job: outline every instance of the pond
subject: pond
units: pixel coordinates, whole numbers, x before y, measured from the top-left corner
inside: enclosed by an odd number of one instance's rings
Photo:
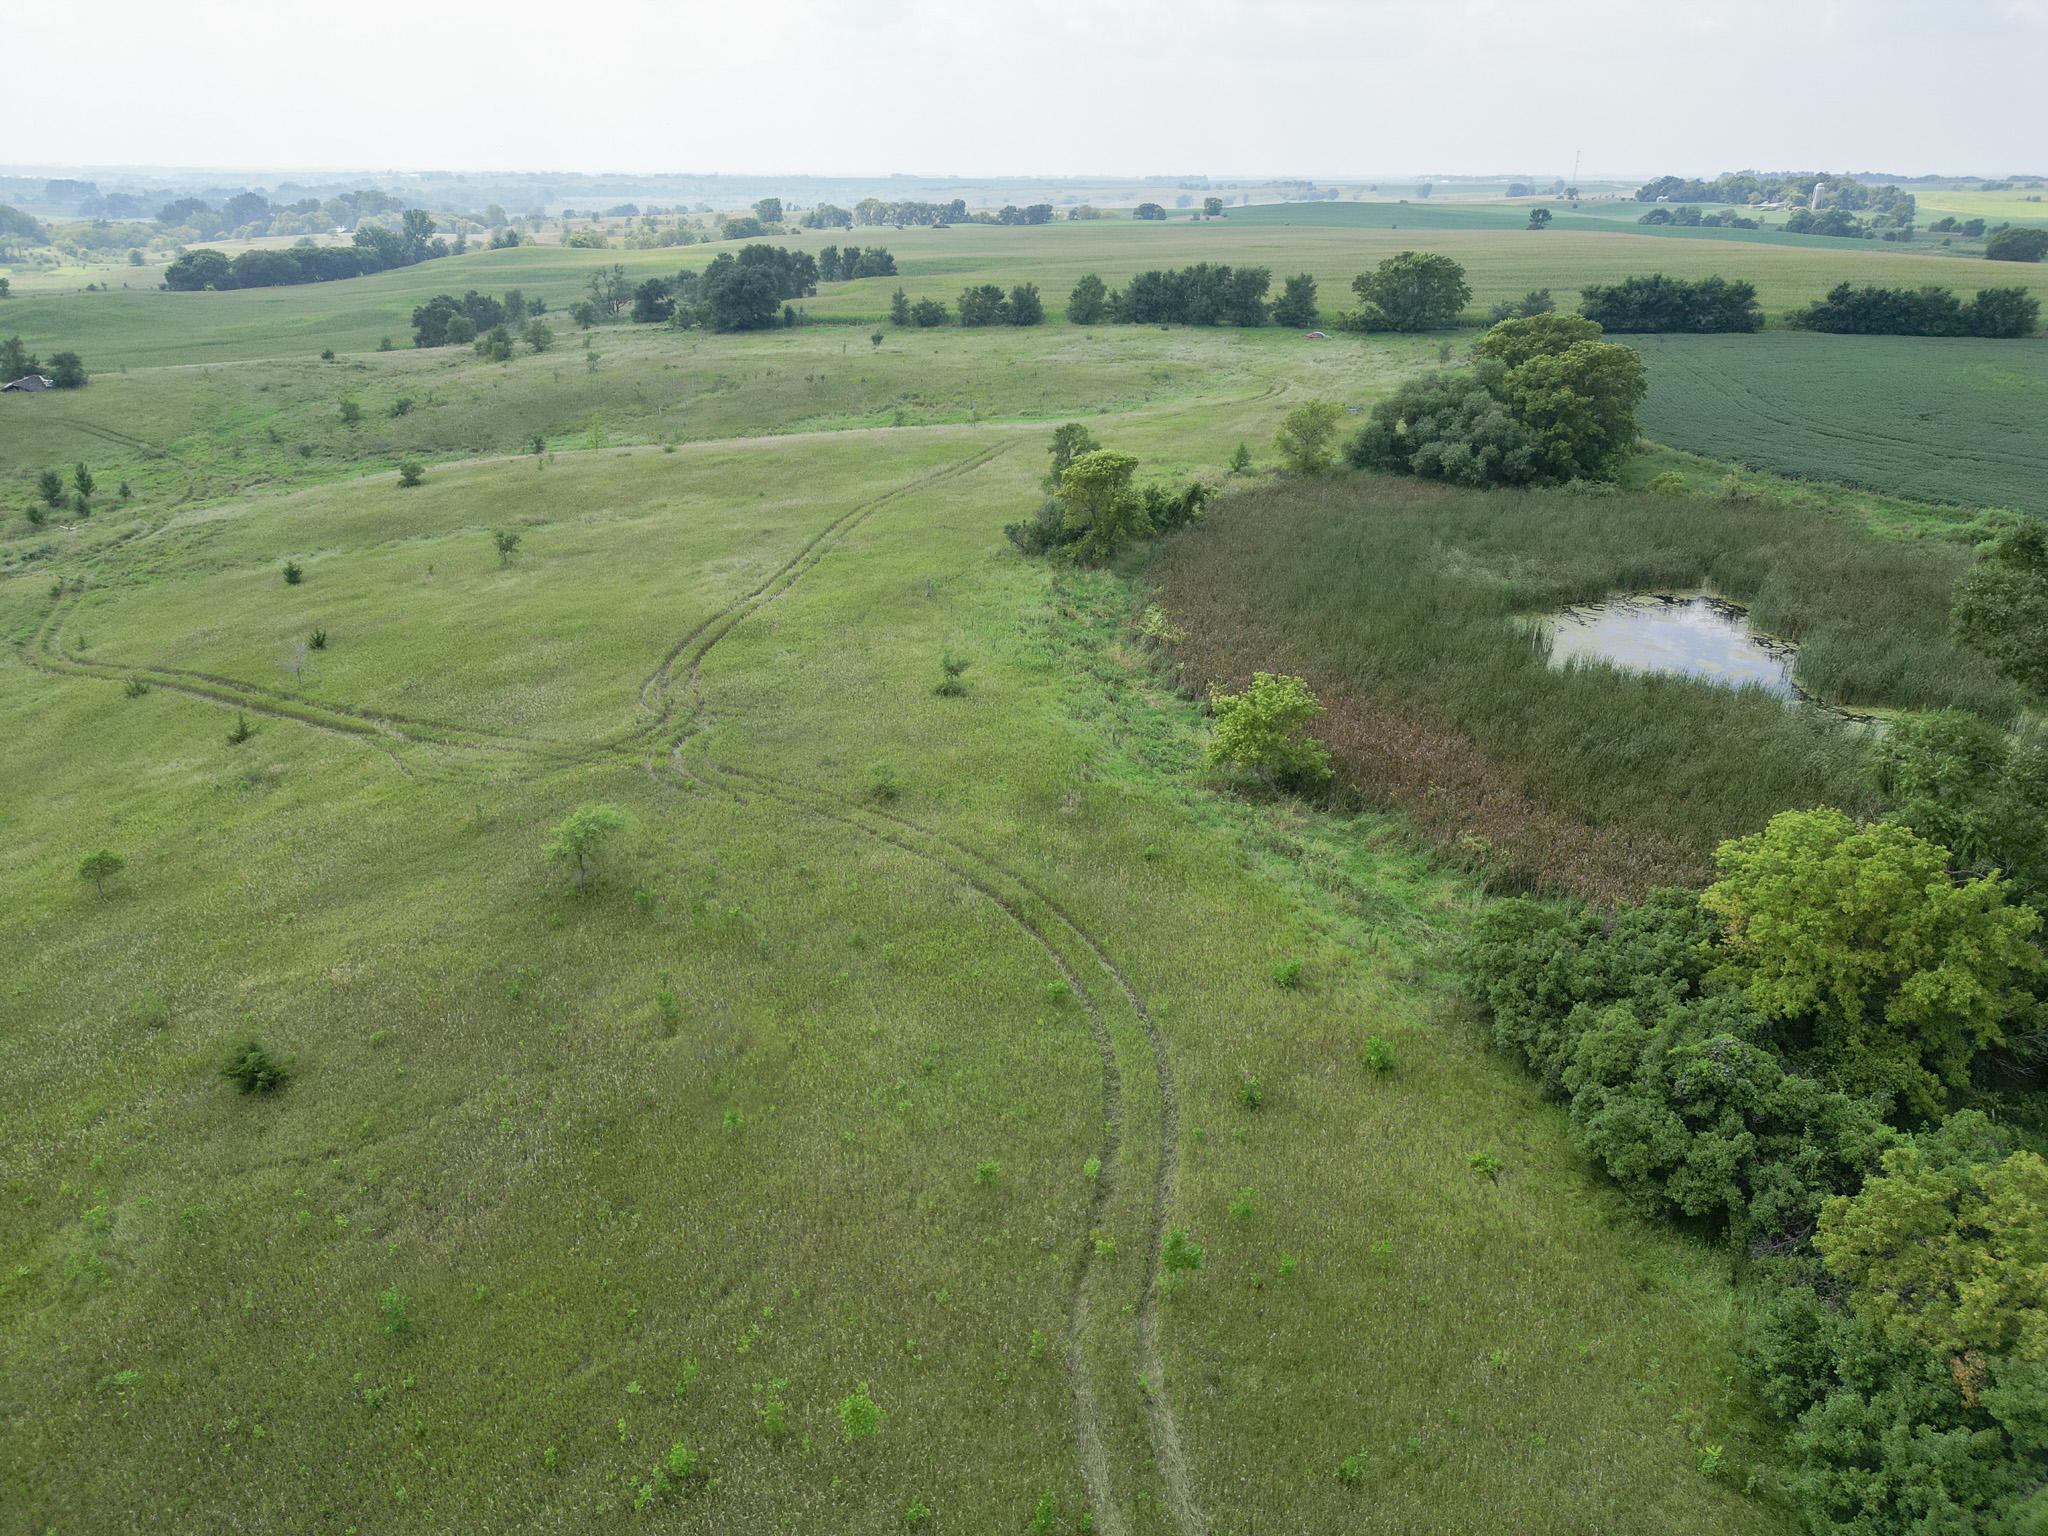
[[[1562,666],[1575,661],[1601,661],[1629,670],[1683,675],[1730,687],[1753,685],[1788,700],[1804,696],[1793,680],[1795,646],[1754,633],[1742,608],[1707,595],[1636,594],[1568,607],[1537,623],[1549,639],[1552,665]]]

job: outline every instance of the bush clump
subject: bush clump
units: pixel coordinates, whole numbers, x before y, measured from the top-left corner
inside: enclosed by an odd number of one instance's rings
[[[233,1048],[220,1070],[222,1076],[244,1094],[266,1095],[276,1092],[287,1083],[289,1075],[287,1069],[258,1042],[252,1038]]]

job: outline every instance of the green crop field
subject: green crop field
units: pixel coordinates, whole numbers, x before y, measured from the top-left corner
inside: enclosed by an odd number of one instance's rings
[[[2040,427],[2048,412],[2048,345],[1967,339],[1830,336],[1787,332],[1750,337],[1632,337],[1650,363],[1650,389],[1640,417],[1646,433],[1673,446],[1795,475],[1855,483],[1914,498],[2048,513],[2048,446]]]
[[[1361,203],[1244,210],[1225,220],[807,233],[784,243],[887,243],[902,275],[826,286],[798,326],[738,336],[567,318],[599,266],[669,275],[722,249],[478,251],[338,283],[213,294],[30,285],[0,308],[0,335],[85,355],[88,388],[0,397],[0,1172],[0,1533],[674,1530],[1152,1535],[1788,1532],[1781,1442],[1741,1369],[1747,1277],[1707,1235],[1647,1219],[1578,1149],[1568,1115],[1486,1040],[1458,986],[1459,947],[1508,884],[1543,885],[1502,826],[1542,800],[1642,877],[1697,873],[1716,838],[1824,794],[1867,808],[1865,736],[1769,699],[1593,671],[1550,676],[1516,624],[1524,609],[1630,585],[1724,587],[1806,644],[1817,688],[1857,704],[2025,714],[2011,686],[1951,646],[1945,603],[1979,525],[1901,497],[2039,509],[2043,346],[1807,337],[1651,338],[1646,432],[1671,447],[1893,493],[1804,488],[1661,451],[1625,466],[1630,493],[1424,492],[1348,471],[1308,489],[1280,473],[1273,435],[1293,407],[1331,401],[1340,436],[1403,382],[1461,364],[1471,332],[1390,336],[1063,324],[1073,280],[1207,260],[1316,273],[1333,316],[1358,271],[1413,245],[1465,263],[1475,304],[1654,270],[1752,278],[1775,311],[1841,280],[1966,282],[1981,270],[1923,252],[1669,237],[1588,214],[1532,235],[1518,207]],[[1422,699],[1450,723],[1388,783],[1303,799],[1251,791],[1209,763],[1204,684],[1279,660],[1355,691],[1338,746],[1384,745]],[[1041,507],[1053,427],[1073,420],[1163,483],[1200,475],[1221,493],[1193,534],[1096,568],[1022,557],[1003,531]],[[414,306],[468,288],[546,298],[556,345],[502,362],[409,344]],[[1052,323],[1029,329],[890,328],[888,298],[1028,281],[1046,291]],[[546,852],[553,828],[592,802],[625,818],[587,885]],[[290,1073],[278,1093],[237,1094],[222,1063],[255,1039]],[[96,486],[32,519],[46,471]],[[79,867],[101,847],[126,861],[102,891]]]

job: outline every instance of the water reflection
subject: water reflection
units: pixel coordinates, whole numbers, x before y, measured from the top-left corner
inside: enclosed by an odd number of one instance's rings
[[[1569,607],[1540,622],[1549,639],[1552,663],[1561,666],[1577,661],[1603,661],[1629,670],[1677,674],[1732,687],[1755,685],[1785,699],[1803,696],[1793,680],[1796,647],[1754,633],[1743,609],[1707,595],[1638,594]]]

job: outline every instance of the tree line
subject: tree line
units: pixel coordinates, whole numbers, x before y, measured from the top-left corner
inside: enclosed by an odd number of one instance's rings
[[[1968,303],[1936,284],[1913,289],[1853,285],[1844,281],[1818,301],[1785,315],[1787,326],[1828,333],[2019,338],[2034,334],[2039,320],[2039,301],[2021,287],[1983,289]],[[1656,273],[1583,288],[1579,313],[1612,333],[1745,333],[1761,330],[1765,320],[1752,283],[1713,276],[1692,281]]]
[[[1951,290],[1931,284],[1914,289],[1872,286],[1856,287],[1845,281],[1829,291],[1824,298],[1786,315],[1786,323],[1795,328],[1838,334],[1977,337],[2009,339],[2033,335],[2039,321],[2040,301],[2020,286],[1979,290],[1972,300],[1964,302]]]
[[[1285,279],[1280,296],[1268,301],[1272,278],[1269,268],[1202,263],[1182,269],[1154,269],[1135,275],[1122,289],[1111,291],[1097,274],[1084,274],[1069,295],[1066,312],[1069,322],[1084,325],[1102,323],[1260,326],[1267,323],[1306,329],[1318,320],[1318,284],[1312,273],[1296,274]],[[1407,250],[1352,280],[1359,306],[1338,316],[1338,326],[1363,331],[1428,331],[1456,326],[1471,293],[1461,266],[1446,256]]]
[[[324,247],[305,244],[281,250],[250,250],[231,258],[217,249],[201,248],[183,253],[167,267],[163,287],[173,291],[223,290],[289,285],[347,278],[410,265],[451,254],[448,242],[433,236],[433,218],[422,209],[407,209],[397,230],[376,223],[358,226],[349,247]]]
[[[816,263],[820,278],[825,281],[849,281],[861,278],[897,275],[895,259],[886,248],[828,245],[817,254]]]

